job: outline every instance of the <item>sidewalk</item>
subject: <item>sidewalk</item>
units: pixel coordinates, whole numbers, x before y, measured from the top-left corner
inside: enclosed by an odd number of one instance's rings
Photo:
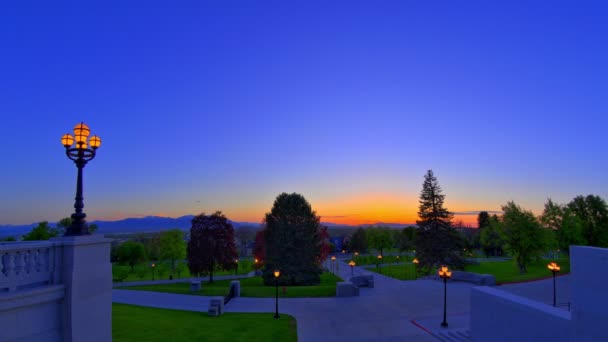
[[[207,275],[206,277],[183,278],[170,280],[152,280],[140,281],[118,282],[113,282],[113,288],[120,288],[134,286],[138,286],[155,285],[162,284],[185,283],[189,283],[193,280],[197,280],[199,281],[206,282],[210,279]],[[253,271],[245,275],[235,275],[213,276],[214,280],[235,280],[253,277],[255,272]]]

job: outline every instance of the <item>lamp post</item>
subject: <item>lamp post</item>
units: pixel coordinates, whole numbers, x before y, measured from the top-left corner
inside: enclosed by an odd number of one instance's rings
[[[352,259],[349,263],[349,265],[351,268],[351,277],[354,276],[354,267],[356,264]]]
[[[556,304],[556,273],[560,271],[561,267],[555,262],[552,262],[547,265],[547,267],[552,271],[553,275],[553,305],[555,308]]]
[[[66,228],[65,236],[90,235],[89,229],[85,219],[86,215],[83,211],[84,206],[83,191],[83,169],[87,163],[95,157],[96,151],[101,146],[101,139],[97,136],[91,136],[89,139],[90,130],[87,125],[82,122],[73,127],[74,137],[69,133],[63,135],[61,141],[66,150],[67,157],[75,163],[78,170],[77,181],[77,187],[74,207],[76,211],[71,215],[72,221],[71,227]]]
[[[153,272],[153,280],[155,280],[155,267],[156,267],[155,263],[152,263],[151,265]]]
[[[275,282],[276,291],[275,308],[275,313],[274,318],[277,319],[279,318],[278,305],[278,292],[279,294],[278,287],[278,279],[280,275],[280,271],[279,270],[275,270],[274,272]]]
[[[239,263],[238,265],[239,261],[238,259],[239,258],[235,259],[235,275],[237,275],[238,271],[238,267]]]
[[[419,260],[416,258],[414,258],[412,262],[413,262],[414,265],[415,277],[417,280],[417,267],[419,263]]]
[[[382,273],[381,270],[380,266],[379,266],[382,259],[383,258],[381,254],[380,253],[377,257],[377,267],[380,273]]]
[[[438,272],[439,276],[443,279],[444,283],[444,304],[443,321],[441,324],[442,327],[447,327],[448,325],[447,320],[446,322],[447,301],[447,279],[451,277],[451,273],[452,273],[448,268],[447,266],[441,266],[441,267]]]
[[[332,272],[334,273],[336,272],[335,267],[335,265],[336,257],[334,256],[331,257],[332,264],[331,269],[332,267]]]

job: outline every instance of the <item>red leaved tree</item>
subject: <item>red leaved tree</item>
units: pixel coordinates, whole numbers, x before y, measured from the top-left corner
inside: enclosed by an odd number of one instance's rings
[[[328,228],[326,226],[322,226],[318,233],[319,235],[319,242],[321,246],[319,250],[319,262],[322,262],[326,260],[330,252],[330,236],[328,232]]]
[[[234,228],[225,216],[219,211],[211,215],[207,216],[203,213],[193,218],[190,233],[190,240],[187,247],[188,260],[188,264],[191,274],[210,274],[209,283],[213,282],[213,272],[217,269],[234,269],[236,266],[237,253],[234,235]]]

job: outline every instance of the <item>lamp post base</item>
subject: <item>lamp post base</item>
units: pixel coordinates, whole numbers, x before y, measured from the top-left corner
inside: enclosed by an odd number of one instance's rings
[[[444,322],[441,323],[441,327],[448,327],[448,323],[444,321]]]
[[[281,317],[277,314],[275,314],[274,317],[275,319],[279,319]]]

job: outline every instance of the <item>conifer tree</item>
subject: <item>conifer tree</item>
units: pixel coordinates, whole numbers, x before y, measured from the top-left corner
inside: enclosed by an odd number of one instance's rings
[[[416,239],[416,254],[421,267],[428,269],[440,265],[448,265],[454,268],[462,268],[464,264],[460,254],[463,247],[463,241],[452,225],[453,214],[448,211],[444,206],[445,195],[442,194],[442,190],[432,170],[428,170],[424,180],[423,187],[420,195],[418,216],[421,219],[417,221],[419,229]]]

